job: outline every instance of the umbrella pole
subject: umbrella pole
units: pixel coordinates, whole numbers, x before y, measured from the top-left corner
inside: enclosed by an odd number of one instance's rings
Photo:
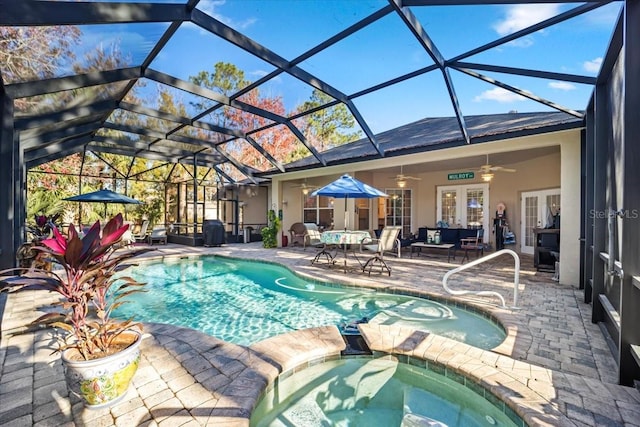
[[[344,199],[345,225],[345,231],[349,230],[348,229],[349,222],[348,219],[348,213],[347,202],[347,198],[346,195]]]

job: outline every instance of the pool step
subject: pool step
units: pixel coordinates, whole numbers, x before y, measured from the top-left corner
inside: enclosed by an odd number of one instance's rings
[[[347,355],[372,355],[372,352],[367,345],[362,335],[358,334],[342,334],[342,337],[347,347],[340,353],[344,356]]]

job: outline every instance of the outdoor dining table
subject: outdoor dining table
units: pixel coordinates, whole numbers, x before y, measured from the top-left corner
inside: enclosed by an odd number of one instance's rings
[[[342,249],[344,256],[344,271],[346,274],[347,268],[347,256],[350,251],[361,266],[362,264],[356,255],[356,247],[359,247],[362,241],[371,237],[368,231],[334,230],[324,231],[321,235],[321,243],[323,243],[323,247],[321,251],[317,253],[311,263],[313,264],[319,261],[321,257],[325,257],[329,263],[335,264],[338,250]]]

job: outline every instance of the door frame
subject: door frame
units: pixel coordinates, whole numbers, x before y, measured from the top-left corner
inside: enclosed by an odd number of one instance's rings
[[[558,194],[562,199],[561,192],[561,188],[551,188],[551,189],[528,191],[522,191],[520,195],[520,252],[526,254],[534,254],[535,243],[534,241],[532,246],[526,246],[526,210],[525,201],[527,197],[538,197],[538,202],[537,223],[535,228],[543,228],[547,225],[542,222],[546,219],[545,211],[547,211],[546,196]]]

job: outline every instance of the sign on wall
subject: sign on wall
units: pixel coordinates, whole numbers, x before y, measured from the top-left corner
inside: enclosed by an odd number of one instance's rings
[[[474,177],[474,172],[460,172],[456,173],[452,173],[448,174],[448,180],[454,180],[473,179]]]

